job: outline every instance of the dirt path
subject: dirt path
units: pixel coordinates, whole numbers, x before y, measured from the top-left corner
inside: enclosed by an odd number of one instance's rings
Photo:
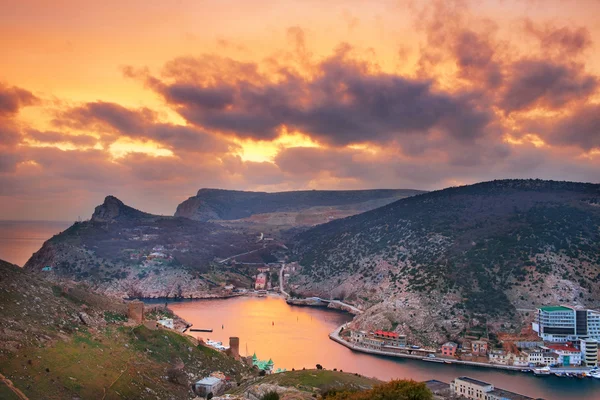
[[[16,387],[13,384],[11,380],[10,380],[0,373],[0,381],[8,387],[19,399],[24,400],[29,400],[27,396],[21,391]]]

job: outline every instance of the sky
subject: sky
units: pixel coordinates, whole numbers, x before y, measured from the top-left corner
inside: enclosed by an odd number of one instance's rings
[[[344,1],[288,0],[218,1],[196,0],[107,0],[102,2],[74,0],[0,0],[0,220],[86,220],[107,195],[115,195],[127,204],[151,213],[171,215],[178,204],[204,187],[266,191],[322,189],[408,188],[429,190],[503,178],[532,178],[600,182],[600,23],[600,0],[414,0]]]

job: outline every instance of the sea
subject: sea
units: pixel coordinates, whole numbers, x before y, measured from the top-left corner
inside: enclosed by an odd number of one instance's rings
[[[0,259],[18,265],[22,267],[32,255],[35,252],[41,248],[44,242],[72,225],[73,221],[0,221]]]

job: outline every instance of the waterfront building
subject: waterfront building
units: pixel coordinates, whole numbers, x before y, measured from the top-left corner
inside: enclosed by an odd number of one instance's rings
[[[453,394],[458,397],[474,400],[533,400],[533,398],[515,393],[499,388],[495,388],[493,384],[464,376],[453,379],[450,384],[450,389]]]
[[[382,349],[384,344],[384,340],[369,336],[367,336],[362,340],[362,345],[366,347],[371,348],[378,350]]]
[[[509,365],[510,355],[503,350],[494,350],[489,353],[489,362],[493,364],[505,365]]]
[[[406,336],[404,335],[399,335],[398,333],[379,330],[372,333],[375,338],[383,340],[385,346],[396,347],[405,347],[407,343]]]
[[[267,275],[264,273],[259,273],[256,278],[255,283],[255,289],[258,290],[262,290],[266,289]]]
[[[594,339],[586,339],[580,341],[580,348],[581,352],[582,364],[589,367],[594,366],[598,366],[599,356],[599,341]]]
[[[471,343],[472,353],[475,355],[487,355],[488,351],[488,342],[481,340],[476,340]]]
[[[452,356],[452,357],[456,355],[456,351],[458,346],[456,343],[452,342],[446,342],[446,343],[442,345],[441,349],[442,353],[442,355],[447,356]]]
[[[350,340],[355,343],[362,344],[362,343],[364,339],[367,335],[365,331],[361,331],[351,330],[350,335]]]
[[[600,340],[600,312],[595,310],[583,309],[567,306],[559,305],[561,306],[546,306],[538,308],[536,316],[532,324],[533,330],[545,341],[562,343],[584,339],[591,339]]]
[[[556,364],[559,362],[559,355],[547,348],[543,348],[539,347],[538,348],[528,349],[524,349],[521,353],[526,357],[528,365],[531,364],[537,366],[548,366]]]
[[[267,374],[272,374],[274,369],[274,363],[271,358],[268,361],[260,360],[257,357],[255,352],[252,357],[252,362],[253,366],[257,366],[259,370],[263,370]]]
[[[545,347],[559,355],[558,362],[564,366],[577,365],[581,365],[581,354],[580,350],[576,348],[571,344],[551,344]]]

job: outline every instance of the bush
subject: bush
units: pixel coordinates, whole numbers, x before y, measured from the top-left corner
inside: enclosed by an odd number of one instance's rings
[[[279,394],[277,392],[273,391],[267,393],[261,397],[261,400],[279,400],[280,398]]]

